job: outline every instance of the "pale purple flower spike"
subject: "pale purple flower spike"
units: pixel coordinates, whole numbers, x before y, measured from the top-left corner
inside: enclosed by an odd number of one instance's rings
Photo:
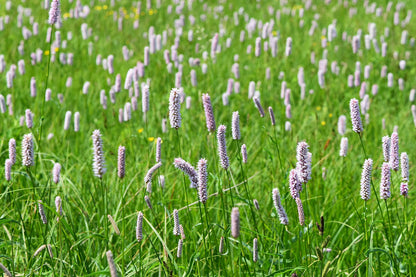
[[[56,23],[60,20],[60,1],[58,0],[52,0],[51,6],[49,12],[49,17],[48,22],[51,26],[52,25]]]
[[[382,147],[384,160],[385,162],[389,162],[390,148],[391,141],[389,136],[384,136],[382,139]]]
[[[354,98],[350,100],[350,112],[351,116],[352,126],[353,131],[357,133],[361,133],[363,130],[363,129],[360,112],[359,104],[358,100]]]
[[[393,132],[391,136],[391,142],[390,149],[389,162],[390,168],[395,171],[398,171],[399,169],[400,160],[399,155],[399,138],[397,132]]]
[[[175,158],[174,160],[174,164],[176,168],[180,169],[182,171],[186,174],[187,174],[191,182],[190,188],[197,188],[198,182],[198,174],[194,167],[192,165],[181,158]]]
[[[298,196],[299,198],[299,189],[301,185],[299,180],[298,177],[298,173],[296,169],[292,169],[290,172],[289,177],[289,185],[290,193],[293,199],[296,199]]]
[[[276,188],[274,188],[272,194],[273,202],[278,214],[279,219],[281,223],[281,224],[286,225],[290,224],[289,223],[288,217],[281,203],[280,194],[278,189]]]
[[[231,234],[234,238],[238,238],[240,234],[240,218],[239,211],[238,207],[234,207],[233,209],[232,207],[231,218]]]
[[[218,152],[220,159],[221,167],[227,170],[229,166],[229,159],[227,153],[226,145],[226,141],[225,136],[226,126],[222,125],[221,124],[218,128],[217,134],[218,148]]]
[[[215,119],[214,117],[213,110],[210,97],[208,94],[203,94],[202,97],[203,105],[205,113],[206,121],[206,125],[209,132],[214,132],[216,129]]]
[[[181,126],[181,118],[180,107],[181,109],[180,102],[180,93],[179,89],[175,88],[173,88],[170,93],[169,106],[169,118],[171,126],[171,128],[179,129]]]
[[[406,152],[402,152],[404,153],[401,153],[401,171],[402,181],[409,181],[409,160],[408,156]]]
[[[106,171],[105,164],[104,154],[103,149],[103,145],[100,131],[98,130],[94,130],[92,135],[93,149],[93,167],[94,175],[97,177],[102,178]]]
[[[391,197],[390,184],[391,186],[391,173],[389,163],[383,163],[381,171],[380,193],[380,198],[383,199],[387,199]]]
[[[310,170],[310,164],[308,152],[309,145],[305,142],[303,141],[298,143],[297,148],[297,152],[296,156],[297,160],[296,168],[298,172],[298,177],[300,182],[304,184],[308,182],[310,174],[309,172]]]
[[[371,179],[373,160],[371,159],[366,159],[364,163],[361,178],[361,187],[360,194],[362,199],[366,201],[370,199],[371,193]]]

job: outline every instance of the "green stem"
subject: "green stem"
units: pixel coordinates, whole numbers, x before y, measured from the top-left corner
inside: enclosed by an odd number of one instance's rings
[[[103,223],[105,230],[105,245],[107,248],[108,244],[108,229],[107,222],[106,218],[108,213],[107,210],[107,195],[106,188],[105,186],[102,178],[100,178],[100,182],[101,186],[102,194],[104,205],[104,216]]]
[[[230,196],[232,205],[232,207],[236,207],[234,205],[234,201],[233,197],[234,198],[232,190],[232,186],[231,181],[229,169],[226,169],[226,171],[228,182],[228,187],[230,192]]]
[[[362,138],[360,133],[358,133],[358,134],[362,148],[364,153],[365,159],[367,159],[367,156],[365,148],[363,143]]]
[[[60,274],[62,277],[63,271],[63,265],[62,252],[63,248],[62,239],[62,233],[60,221],[58,221],[58,231],[59,243],[60,247],[59,252],[60,270]],[[62,220],[62,218],[59,219]]]
[[[246,197],[250,200],[249,205],[251,212],[252,218],[255,228],[256,232],[259,236],[259,241],[260,239],[261,244],[263,244],[262,240],[262,236],[260,234],[256,220],[253,208],[254,203],[252,198],[247,187],[248,185],[248,181],[246,176],[245,173],[240,155],[238,155],[240,148],[241,148],[239,139],[238,141],[237,139],[237,145],[238,147],[236,156],[237,156],[240,166],[243,177],[243,185],[246,193]]]
[[[404,212],[403,210],[405,223],[407,233],[409,233],[408,227],[407,214],[407,198],[408,197],[404,196]]]
[[[213,250],[211,246],[211,234],[208,219],[208,213],[207,209],[206,204],[204,204],[205,218],[207,227],[208,235],[208,239],[209,249],[211,261],[211,266],[212,270],[214,269],[213,262]],[[201,219],[202,221],[202,218]]]
[[[251,277],[252,275],[250,271],[247,263],[247,259],[246,258],[243,250],[241,241],[241,237],[239,237],[239,247],[241,254],[241,258],[243,259],[245,267],[247,271],[246,275],[247,274],[249,274]]]
[[[202,228],[203,238],[203,242],[205,254],[205,255],[208,260],[208,256],[207,251],[208,250],[207,245],[205,238],[206,238],[205,231],[203,218],[201,206],[201,202],[198,202],[198,204],[200,216]],[[212,260],[211,258],[211,269],[213,269]],[[208,229],[208,224],[207,227]]]
[[[47,72],[45,82],[45,86],[43,91],[47,91],[46,90],[48,86],[48,83],[50,71],[51,51],[51,49],[53,38],[54,25],[52,25],[50,42],[48,51],[49,51],[48,59]],[[45,101],[46,103],[45,97],[42,97],[42,102],[41,115],[39,129],[38,143],[39,151],[40,153],[41,146],[41,142],[43,126],[44,115],[44,111]]]
[[[121,257],[122,261],[122,276],[125,276],[125,265],[124,252],[124,248],[125,230],[125,219],[124,221],[125,210],[123,206],[124,204],[125,193],[124,186],[124,182],[122,182],[122,192],[123,190],[122,203],[121,207],[122,209],[122,239],[121,237],[122,243]],[[121,182],[119,178],[118,181],[119,184]]]
[[[393,244],[394,239],[393,234],[391,234],[392,238],[391,236],[390,241],[389,239],[389,235],[388,237],[389,231],[388,233],[386,229],[386,236],[390,242],[391,248],[393,259],[394,268],[399,277],[399,270],[397,268],[396,258],[396,254],[394,253]],[[389,222],[390,228],[392,225],[392,223],[389,210],[388,208],[387,199],[384,199],[386,208],[386,210]]]
[[[364,221],[365,239],[365,243],[366,247],[368,245],[370,251],[371,247],[368,244],[368,239],[367,222],[367,215],[366,217],[367,211],[367,202],[368,201],[364,200]],[[370,255],[369,256],[367,264],[367,276],[371,277],[372,275],[372,256],[373,256],[372,252],[368,254]]]
[[[165,274],[166,277],[166,273],[165,271],[166,269],[158,254],[156,249],[154,243],[153,243],[151,238],[149,238],[149,240],[155,253],[155,254],[157,257],[159,261],[160,265],[163,269],[163,271]]]
[[[12,275],[15,276],[15,265],[14,248],[13,238],[13,234],[12,232],[11,247],[11,251],[12,263],[11,261],[12,269]],[[16,208],[14,196],[14,190],[12,188],[12,183],[10,182],[9,181],[10,185],[11,193],[10,191],[11,197],[11,202],[14,207],[15,211],[19,210]]]
[[[274,129],[275,143],[276,148],[278,155],[279,165],[280,169],[280,173],[283,174],[283,165],[281,161],[280,151],[279,146],[277,142],[277,137],[276,126],[274,126],[273,131]]]
[[[367,207],[367,202],[365,199],[364,204],[364,222],[365,236],[366,246],[368,241],[367,232],[367,219],[366,215]]]

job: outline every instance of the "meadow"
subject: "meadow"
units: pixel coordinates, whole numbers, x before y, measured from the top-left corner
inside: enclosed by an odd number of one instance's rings
[[[5,276],[391,276],[416,276],[416,212],[413,171],[416,150],[415,61],[415,5],[412,1],[308,0],[251,1],[155,0],[51,0],[0,0],[0,164],[4,167],[0,174],[0,268]]]

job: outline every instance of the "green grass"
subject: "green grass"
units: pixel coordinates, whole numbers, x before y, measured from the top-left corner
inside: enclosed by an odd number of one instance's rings
[[[66,0],[61,2],[62,18],[61,36],[68,46],[57,49],[56,61],[49,64],[50,55],[44,54],[41,63],[32,66],[30,54],[38,48],[45,52],[51,47],[46,41],[48,10],[42,9],[39,1],[13,1],[8,12],[4,0],[0,4],[0,17],[9,16],[10,21],[1,32],[0,51],[6,63],[5,71],[0,74],[0,93],[5,97],[11,93],[14,114],[0,113],[0,163],[4,164],[9,155],[8,140],[15,137],[18,153],[10,181],[5,181],[4,170],[0,174],[0,262],[15,276],[110,276],[106,252],[111,249],[119,276],[289,276],[294,273],[300,276],[386,276],[395,275],[412,276],[416,274],[414,185],[413,176],[416,147],[413,143],[416,131],[411,112],[410,90],[416,86],[414,48],[400,43],[402,30],[407,30],[411,39],[416,30],[413,18],[405,27],[392,25],[396,2],[386,14],[387,1],[376,1],[383,10],[381,17],[366,13],[360,0],[346,8],[335,1],[327,5],[318,0],[300,19],[298,9],[306,7],[302,1],[290,1],[284,6],[275,1],[247,1],[193,2],[191,11],[186,3],[183,9],[185,23],[178,50],[183,56],[182,86],[186,95],[193,99],[189,110],[182,104],[182,125],[177,132],[167,122],[168,132],[162,133],[162,120],[169,117],[169,91],[174,87],[176,68],[169,75],[162,53],[175,43],[176,5],[164,0],[159,8],[153,0],[151,10],[146,9],[146,1],[142,1],[141,14],[137,15],[131,1],[91,1],[90,14],[85,18],[71,18],[68,12],[76,6]],[[153,25],[155,34],[167,33],[167,44],[150,56],[150,62],[140,83],[150,79],[150,103],[147,121],[143,119],[141,99],[129,122],[118,123],[118,111],[131,99],[123,84],[127,71],[141,61],[149,40],[143,36]],[[392,197],[386,201],[379,199],[379,186],[383,159],[381,138],[392,133],[394,126],[398,126],[401,152],[407,152],[410,160],[409,197],[400,196],[401,171],[392,172]],[[347,76],[353,74],[358,60],[363,73],[365,65],[371,65],[370,77],[366,81],[371,105],[361,138],[351,130],[348,100],[359,97],[359,88],[347,86]],[[289,193],[289,171],[296,167],[296,146],[299,141],[306,141],[312,154],[312,178],[300,194],[305,214],[305,226],[300,226],[296,203]],[[205,205],[199,204],[197,190],[189,188],[189,178],[173,166],[173,162],[178,156],[195,166],[202,157],[208,160],[208,200]],[[272,36],[279,36],[277,58],[262,49],[261,57],[254,57],[257,29],[249,39],[244,15],[264,23],[274,20]],[[216,134],[207,132],[202,101],[203,92],[211,95],[217,128],[221,123],[227,126],[226,138],[230,167],[227,171],[220,167]],[[107,171],[101,180],[94,176],[92,168],[92,131],[101,130]],[[318,69],[324,50],[321,46],[322,32],[336,18],[337,36],[327,47],[328,71],[325,75],[325,89],[318,86]],[[370,22],[376,23],[378,44],[386,26],[390,28],[386,58],[363,46]],[[18,5],[30,8],[34,21],[39,23],[39,34],[25,41],[17,24]],[[373,158],[371,199],[366,203],[359,197],[362,166],[366,158]],[[23,135],[32,132],[35,138],[35,166],[28,168],[22,166],[21,145]],[[143,177],[154,164],[157,137],[162,137],[162,165],[153,176],[152,194],[147,193]],[[336,129],[339,115],[347,115],[348,156],[339,158],[340,136]],[[289,226],[281,225],[272,201],[272,188],[278,188],[289,219]],[[177,209],[185,234],[182,256],[177,258],[178,237],[173,234],[173,209]],[[255,81],[267,116],[261,118],[252,100],[247,98],[250,81]],[[284,102],[280,97],[281,83],[284,79],[291,91],[292,119],[286,119]],[[80,112],[80,131],[63,130],[65,112]],[[230,231],[231,207],[239,207],[241,228],[239,238],[232,238]],[[126,146],[126,178],[117,178],[117,153],[119,144]],[[230,95],[230,106],[223,106],[222,99],[229,77],[240,83],[241,91]],[[17,69],[12,89],[6,87],[6,72],[24,58],[26,73],[22,76]],[[363,30],[360,55],[353,54],[350,42],[341,40],[345,31],[350,39],[359,29]],[[233,111],[240,111],[241,141],[231,140],[231,119]],[[204,51],[210,52],[211,40],[218,32],[221,49],[214,60],[201,58]],[[95,64],[98,53],[104,58],[114,54],[114,75]],[[116,104],[110,102],[109,92],[117,74],[121,74],[123,90],[116,94]],[[34,112],[34,126],[31,130],[18,124],[26,109]],[[306,97],[301,101],[297,75],[300,66],[305,69]],[[138,211],[143,211],[143,241],[134,239]],[[394,87],[387,87],[387,78],[379,77],[383,64],[394,74]],[[55,162],[62,164],[61,179],[57,185],[52,180],[52,169]],[[74,53],[74,65],[62,65],[59,61],[59,53]],[[201,67],[190,67],[188,61],[192,56],[208,66],[207,74],[202,74]],[[240,78],[236,80],[231,70],[235,54],[239,55]],[[62,198],[63,216],[58,220],[54,202],[56,195]],[[124,9],[123,31],[119,31],[113,15]],[[405,9],[400,10],[400,20],[405,19],[408,10],[416,12],[414,3],[406,1]],[[82,22],[92,29],[92,36],[83,41],[81,34]],[[43,202],[48,223],[42,224],[38,208],[39,199]],[[292,55],[284,56],[286,40],[289,35],[293,40]],[[314,36],[307,35],[315,14],[320,14]],[[30,97],[30,80],[33,75],[37,82],[37,97]],[[242,164],[240,150],[242,143],[247,145],[248,163]],[[105,111],[100,104],[100,92],[106,90],[108,107]],[[258,238],[258,262],[253,262],[253,238]],[[270,105],[276,114],[276,126],[271,125],[267,112]],[[121,50],[125,44],[134,54],[125,62]],[[45,249],[34,258],[35,251],[44,244],[51,245],[53,256]],[[406,51],[411,52],[405,70],[399,70],[399,61],[406,58]],[[198,86],[191,86],[190,72],[196,69]],[[118,236],[107,218],[110,214],[121,231]],[[52,89],[52,101],[44,102],[45,88]],[[337,76],[330,71],[333,60],[337,62],[340,72]],[[326,225],[321,235],[316,225],[322,216]],[[81,93],[85,81],[92,83],[88,94]],[[349,7],[357,7],[357,14],[351,18],[347,15]],[[240,8],[244,8],[236,26],[233,17]],[[158,185],[159,175],[165,175],[165,189]],[[372,84],[379,84],[379,94],[371,95]],[[29,17],[23,16],[23,25],[32,30]],[[399,78],[404,78],[405,88],[401,92],[397,84]],[[225,237],[223,254],[219,253],[220,237]],[[24,40],[24,55],[20,56],[17,46]],[[149,195],[153,208],[149,209],[144,200],[145,195]],[[188,42],[188,30],[193,30],[195,40]],[[139,29],[133,29],[134,18],[140,19]],[[270,67],[272,79],[266,79],[265,70]],[[69,89],[65,85],[68,76],[74,82]],[[311,52],[316,53],[316,64],[310,62]],[[246,32],[246,41],[239,40],[242,29]],[[291,122],[291,131],[285,131],[285,121]],[[260,210],[255,209],[252,199],[258,199]],[[92,55],[87,54],[89,42],[93,44]],[[276,9],[281,9],[281,20],[276,19]],[[233,39],[229,49],[225,44],[228,37]],[[245,53],[249,44],[253,47],[251,54]],[[57,94],[63,94],[65,100],[61,104]],[[295,16],[284,13],[288,9],[295,11]],[[190,24],[190,15],[195,16],[195,25]],[[168,5],[172,5],[172,14],[167,13]],[[304,28],[299,27],[299,20],[304,20]],[[55,134],[51,140],[46,139],[49,133]],[[72,40],[67,39],[68,32],[72,32]],[[280,72],[284,72],[284,78],[278,79]],[[275,8],[269,15],[268,6]],[[397,50],[399,59],[392,58]]]

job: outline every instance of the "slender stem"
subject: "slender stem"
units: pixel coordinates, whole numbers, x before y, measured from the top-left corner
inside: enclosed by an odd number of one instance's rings
[[[386,208],[386,211],[389,225],[392,226],[392,224],[389,211],[387,201],[387,199],[384,199],[385,204]]]
[[[233,197],[234,198],[233,194],[231,181],[229,169],[226,169],[226,171],[228,182],[228,187],[230,190],[230,195],[232,206],[233,208],[234,206],[234,201]]]
[[[220,187],[219,193],[220,195],[221,200],[223,215],[224,229],[225,231],[227,227],[226,215],[226,211],[224,199],[224,193],[221,185]]]
[[[252,275],[250,271],[248,266],[246,257],[245,256],[242,246],[241,237],[239,237],[239,247],[241,254],[241,258],[243,259],[245,267],[247,271],[246,275],[247,274],[249,274],[251,277]]]
[[[399,213],[396,213],[399,224],[400,225],[400,229],[404,228],[403,227],[402,222],[400,218]],[[394,187],[394,180],[393,175],[392,173],[391,180],[391,187]],[[396,205],[396,209],[397,211],[399,210],[398,207],[398,201],[394,201],[395,207]],[[392,191],[391,199],[393,199],[393,195],[394,191]],[[399,189],[400,187],[400,181],[399,183]]]
[[[51,49],[53,38],[54,25],[52,25],[51,28],[51,36],[49,46],[48,52],[49,51],[48,59],[47,72],[45,82],[45,86],[43,91],[46,91],[48,84],[50,69],[51,54]],[[41,147],[41,142],[43,126],[44,115],[45,97],[41,97],[43,98],[42,102],[41,113],[41,117],[40,121],[39,130],[38,142],[39,152],[42,152],[40,151]]]
[[[32,185],[32,203],[35,203],[36,193],[36,185],[30,170],[29,167],[26,167],[26,171],[31,181]],[[31,251],[31,236],[29,236],[28,239],[28,251]],[[33,230],[33,216],[31,216],[30,219],[30,230]],[[22,221],[23,223],[23,220]]]
[[[404,215],[404,219],[407,233],[409,232],[408,228],[407,213],[407,198],[408,197],[404,196],[404,212],[403,210]]]
[[[60,224],[61,217],[60,219],[58,222],[58,229],[59,243],[60,247],[59,252],[60,270],[60,274],[62,277],[63,267],[62,250],[63,250],[62,237],[61,222]]]
[[[166,270],[164,265],[160,258],[158,252],[157,254],[156,248],[150,237],[149,240],[152,245],[153,251],[154,249],[155,254],[157,257],[161,266],[163,269],[164,274],[166,275],[165,269]]]
[[[105,186],[102,178],[100,178],[100,182],[102,191],[102,195],[104,204],[104,220],[103,218],[104,225],[103,223],[105,230],[105,244],[107,247],[108,243],[108,228],[106,218],[108,213],[107,212],[107,195],[106,188]]]
[[[233,248],[230,242],[228,243],[231,254],[231,268],[232,276],[234,276],[234,246]]]
[[[282,225],[282,229],[281,234],[280,242],[282,246],[282,250],[286,249],[285,248],[284,239],[285,230],[286,226],[284,225]],[[286,260],[285,257],[285,251],[283,251],[283,260],[282,258],[283,262],[283,267],[285,267]],[[280,261],[279,263],[279,270],[280,268]],[[278,253],[279,255],[279,252]]]
[[[367,202],[365,199],[364,204],[364,224],[365,234],[366,246],[368,241],[367,232],[367,219],[366,215],[367,209]]]
[[[390,228],[392,225],[392,223],[389,210],[388,207],[387,199],[384,199],[386,207],[386,210],[389,222]],[[399,272],[398,268],[397,270],[397,265],[395,257],[394,256],[393,262],[394,266],[394,270],[395,269],[397,274],[400,275]],[[390,244],[393,249],[393,243],[394,239],[393,234],[391,234],[390,243]],[[389,239],[388,234],[390,233],[386,231],[386,235],[389,241]],[[395,255],[394,250],[392,250],[392,255],[395,256],[396,256],[396,253]]]
[[[273,255],[272,259],[270,264],[269,273],[270,274],[273,264],[274,266],[274,260],[276,256],[278,259],[278,264],[277,262],[278,268],[278,270],[280,270],[279,247],[279,242],[276,237],[277,237],[278,233],[277,232],[273,232],[274,236],[273,238],[275,242],[276,241],[278,242],[276,243],[275,244],[275,251],[276,255]],[[273,220],[273,228],[276,229],[276,220]]]
[[[366,160],[367,158],[367,156],[365,148],[363,143],[362,138],[360,133],[358,133],[359,139],[360,137],[360,141],[364,154]]]
[[[255,228],[257,234],[259,234],[259,239],[261,242],[261,244],[263,244],[262,240],[262,236],[260,236],[260,232],[259,232],[255,216],[253,208],[253,201],[251,196],[247,187],[248,185],[248,181],[245,174],[244,168],[242,163],[241,156],[238,154],[241,147],[240,144],[240,140],[237,140],[237,145],[238,147],[236,155],[238,159],[243,177],[243,181],[244,187],[246,193],[246,197],[248,198],[250,202],[249,205],[251,212],[252,218]]]
[[[140,276],[142,276],[142,251],[140,243],[139,244],[139,262]]]
[[[202,213],[201,202],[198,203],[200,216],[201,221],[203,236],[203,242],[205,253],[206,258],[208,259],[207,250],[208,250],[207,245],[205,238],[206,238],[204,225],[203,217]],[[211,260],[211,266],[213,270],[212,262],[212,258]],[[208,229],[208,224],[207,227]]]
[[[206,225],[207,225],[208,237],[209,250],[211,259],[211,264],[212,270],[214,269],[213,262],[213,250],[211,246],[211,234],[208,219],[208,213],[207,209],[206,204],[203,204],[205,213]]]
[[[275,140],[274,138],[274,140],[278,156],[280,171],[281,174],[283,174],[283,165],[281,161],[280,151],[279,146],[277,142],[277,135],[276,126],[273,127],[274,133]]]
[[[123,206],[124,204],[125,193],[124,186],[124,182],[121,181],[121,179],[118,179],[118,183],[122,182],[122,190],[123,194],[122,199],[122,206],[121,204],[122,212],[122,239],[121,237],[122,243],[121,253],[122,265],[122,276],[125,276],[125,265],[124,252],[124,248],[125,230],[125,219],[124,221],[125,210]]]
[[[299,253],[300,261],[298,264],[298,265],[302,265],[303,258],[302,251],[303,253],[302,249],[302,246],[301,237],[300,237],[302,233],[302,231],[300,231],[302,230],[298,231],[297,237]],[[306,252],[306,248],[304,253],[305,257],[307,255]],[[301,229],[302,226],[299,225]]]
[[[305,185],[306,203],[305,203],[307,208],[309,217],[315,222],[317,222],[313,217],[310,209],[309,202],[308,189],[308,185],[307,187],[305,183]],[[311,241],[309,229],[308,223],[306,222],[307,241],[308,246],[311,247]],[[306,251],[305,249],[305,253],[307,253]],[[306,248],[306,245],[305,246]]]
[[[368,201],[364,200],[364,221],[365,239],[365,243],[366,247],[368,246],[370,250],[370,246],[368,244],[368,240],[367,223],[367,215],[366,217],[367,211],[367,202]],[[369,253],[369,258],[367,261],[367,276],[371,276],[372,274],[371,268],[372,266],[372,253]]]
[[[15,273],[15,265],[14,248],[13,237],[12,235],[11,244],[11,254],[12,260],[11,265],[12,263],[12,274],[14,277]],[[19,210],[16,207],[14,196],[14,189],[12,189],[12,184],[13,183],[9,182],[10,183],[10,187],[11,191],[10,190],[11,198],[11,203],[14,207],[15,211]]]

